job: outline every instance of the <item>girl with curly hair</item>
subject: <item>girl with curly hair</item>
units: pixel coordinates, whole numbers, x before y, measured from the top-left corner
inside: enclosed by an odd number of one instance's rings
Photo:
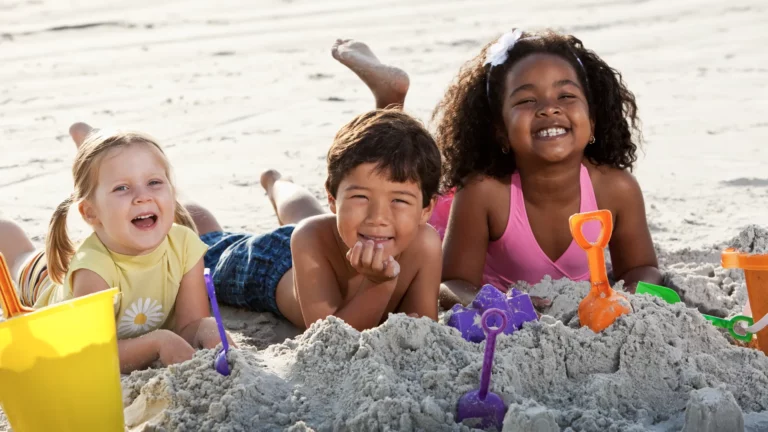
[[[640,138],[635,97],[624,85],[621,75],[575,37],[549,31],[537,34],[513,30],[487,46],[463,67],[435,111],[437,142],[444,158],[443,185],[448,192],[440,206],[445,209],[451,200],[449,219],[438,210],[433,217],[439,231],[447,219],[445,230],[441,303],[444,307],[471,302],[481,284],[489,283],[504,291],[519,280],[537,284],[545,275],[581,281],[590,279],[586,255],[573,240],[568,226],[571,214],[607,208],[613,214],[614,229],[609,246],[614,276],[633,292],[638,281],[662,282],[647,222],[641,189],[630,172],[636,160],[637,143]],[[583,230],[588,239],[596,240],[600,225],[587,225]]]

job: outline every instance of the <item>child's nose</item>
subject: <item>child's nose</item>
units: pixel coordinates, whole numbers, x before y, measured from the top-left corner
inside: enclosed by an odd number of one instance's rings
[[[139,204],[149,202],[153,200],[151,193],[147,190],[143,188],[139,188],[141,189],[136,189],[136,193],[134,197],[134,203]]]
[[[537,110],[537,115],[543,117],[548,117],[558,115],[562,113],[562,110],[560,106],[556,101],[552,101],[546,100],[542,102],[542,103],[538,111]]]
[[[378,200],[372,200],[372,201],[368,208],[368,212],[367,219],[369,223],[376,224],[380,224],[385,223],[389,219],[390,213],[388,202],[386,203],[382,202]]]

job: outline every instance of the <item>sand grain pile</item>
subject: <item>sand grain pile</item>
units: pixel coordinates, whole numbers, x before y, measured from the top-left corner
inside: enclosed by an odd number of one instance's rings
[[[379,328],[359,333],[333,316],[312,326],[305,334],[257,353],[233,352],[234,374],[226,379],[212,370],[213,353],[201,351],[193,361],[176,367],[135,373],[125,380],[126,403],[144,399],[167,401],[167,407],[151,422],[157,425],[144,430],[248,430],[256,425],[265,430],[307,430],[469,430],[453,421],[457,398],[478,386],[484,345],[465,342],[454,329],[438,323],[395,315]],[[699,425],[716,411],[721,419],[718,424],[743,424],[745,412],[768,410],[768,359],[759,351],[733,346],[695,310],[682,304],[671,306],[648,296],[630,296],[635,313],[621,318],[605,332],[597,335],[579,325],[575,311],[589,284],[546,280],[530,288],[532,293],[553,299],[550,314],[514,335],[499,337],[491,390],[501,395],[511,406],[504,426],[510,430],[544,430],[548,427],[577,431],[642,430],[681,430],[688,405],[688,423]],[[701,397],[703,389],[711,389],[719,397]]]
[[[768,229],[755,225],[750,225],[742,231],[741,231],[739,235],[730,241],[730,246],[743,253],[756,254],[768,254]]]

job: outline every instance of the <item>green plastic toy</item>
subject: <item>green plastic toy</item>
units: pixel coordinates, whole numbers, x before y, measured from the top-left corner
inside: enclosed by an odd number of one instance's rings
[[[751,342],[753,334],[746,331],[745,328],[753,325],[753,318],[742,315],[737,315],[729,319],[725,319],[709,315],[702,314],[703,317],[717,327],[726,329],[734,339],[744,342]],[[679,295],[673,290],[669,288],[643,282],[639,282],[636,290],[636,294],[649,294],[661,298],[668,303],[672,304],[681,302]]]

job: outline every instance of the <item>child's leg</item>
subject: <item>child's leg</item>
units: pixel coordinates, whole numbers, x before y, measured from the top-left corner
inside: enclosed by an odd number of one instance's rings
[[[184,206],[190,214],[197,228],[199,236],[212,232],[219,232],[223,230],[214,215],[206,208],[196,203],[189,202],[184,204]]]
[[[274,170],[267,170],[261,176],[261,183],[267,193],[269,199],[273,206],[279,221],[281,225],[293,224],[297,223],[306,218],[326,213],[318,200],[305,189],[282,177],[280,173]]]
[[[36,252],[36,249],[22,229],[14,222],[8,219],[0,218],[0,251],[4,256],[7,262],[11,276],[14,280],[17,278],[22,265]]]
[[[377,108],[384,108],[393,104],[403,106],[409,86],[409,78],[406,72],[398,68],[381,63],[366,44],[357,41],[340,39],[332,46],[332,56],[357,74],[373,93]]]

